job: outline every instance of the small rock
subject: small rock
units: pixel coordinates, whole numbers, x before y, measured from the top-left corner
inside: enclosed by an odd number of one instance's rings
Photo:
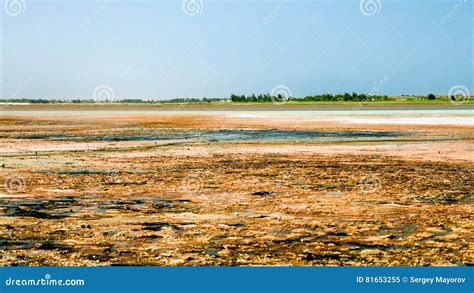
[[[218,251],[217,251],[213,249],[207,249],[209,250],[205,250],[204,253],[212,257],[219,257],[219,255]]]

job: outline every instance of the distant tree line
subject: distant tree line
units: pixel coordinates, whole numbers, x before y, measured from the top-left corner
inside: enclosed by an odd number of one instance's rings
[[[90,99],[73,99],[69,100],[47,99],[0,99],[0,103],[21,103],[44,104],[67,103],[134,103],[138,104],[147,103],[206,103],[227,101],[240,103],[253,102],[268,102],[288,100],[309,102],[316,101],[325,101],[329,102],[346,101],[367,102],[374,101],[383,101],[396,100],[396,98],[385,95],[372,95],[352,93],[353,94],[345,93],[343,94],[329,94],[311,95],[300,98],[290,97],[285,97],[281,95],[273,96],[269,94],[261,94],[257,95],[253,94],[249,95],[239,95],[233,94],[228,98],[207,98],[205,97],[201,99],[197,98],[181,98],[165,100],[157,100],[149,99],[145,100],[141,99],[123,99],[112,101],[97,101]],[[426,96],[411,96],[417,99],[437,100],[436,95],[430,94]]]
[[[228,99],[216,98],[207,98],[205,97],[201,99],[195,98],[182,98],[165,100],[161,100],[158,102],[165,103],[203,103],[217,102],[226,100]]]
[[[335,94],[337,95],[330,94],[312,95],[301,98],[285,97],[288,99],[296,101],[378,101],[395,100],[395,98],[389,97],[385,95],[371,95],[352,93],[353,94],[345,93],[343,94]],[[263,102],[280,101],[286,98],[280,95],[278,96],[272,96],[269,94],[263,94],[257,95],[253,94],[248,96],[242,95],[237,95],[233,94],[229,99],[233,102]]]
[[[389,97],[386,95],[371,95],[352,93],[353,94],[345,93],[343,94],[335,94],[337,95],[327,94],[319,95],[307,96],[302,99],[304,101],[380,101],[395,100],[395,98]]]
[[[272,102],[272,96],[269,94],[261,94],[256,96],[255,94],[250,95],[248,96],[242,95],[238,95],[232,94],[230,97],[230,101],[233,102],[241,102],[239,103],[246,102]],[[284,98],[280,96],[281,97],[273,97],[273,99],[278,98]]]
[[[206,103],[223,101],[228,99],[212,98],[204,98],[200,99],[196,98],[179,98],[181,99],[157,100],[128,99],[100,101],[96,101],[92,99],[71,99],[73,100],[66,99],[62,100],[52,99],[0,99],[0,103],[21,103],[44,104],[48,104],[71,103],[84,103],[82,104],[91,103],[136,103],[140,104],[145,103]]]

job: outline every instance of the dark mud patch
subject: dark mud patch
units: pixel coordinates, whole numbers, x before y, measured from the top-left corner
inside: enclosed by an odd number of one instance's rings
[[[393,228],[388,228],[384,226],[385,225],[380,226],[380,234],[383,235],[389,235],[390,240],[391,239],[396,239],[405,238],[409,236],[418,229],[418,226],[414,224],[409,224],[405,223],[397,226]]]
[[[414,198],[422,202],[426,203],[439,204],[437,203],[446,204],[454,204],[471,201],[472,197],[470,194],[462,192],[451,192],[453,193],[449,193],[438,195],[423,195],[417,196]]]
[[[47,241],[47,242],[40,243],[36,244],[37,249],[42,250],[51,250],[68,251],[73,251],[73,249],[72,248],[62,244]]]
[[[173,231],[178,232],[182,230],[177,226],[177,225],[169,223],[162,222],[150,223],[147,222],[142,224],[143,230],[157,231],[161,231],[164,228],[171,228]]]
[[[70,136],[58,134],[53,134],[55,135],[27,135],[19,136],[15,137],[15,139],[19,139],[36,140],[54,140],[67,138]]]
[[[0,250],[17,250],[34,248],[36,242],[31,241],[27,240],[4,239],[0,239]]]
[[[50,251],[55,250],[63,252],[71,252],[75,250],[73,248],[53,241],[46,241],[43,239],[25,239],[21,240],[9,239],[0,239],[0,250],[28,250],[33,249],[42,250],[46,250]]]
[[[86,259],[98,262],[104,262],[109,261],[115,258],[116,256],[116,255],[104,253],[97,253],[95,254],[90,254],[85,257]]]
[[[398,250],[406,250],[411,248],[411,246],[409,245],[392,245],[374,244],[358,242],[341,242],[343,243],[338,243],[339,245],[348,246],[349,250],[356,251],[360,251],[368,249],[374,249],[383,251]]]
[[[15,136],[16,139],[40,140],[51,140],[84,142],[97,141],[119,142],[122,141],[144,141],[167,140],[181,140],[196,139],[208,142],[236,142],[241,141],[248,142],[252,141],[265,142],[312,142],[348,140],[364,140],[369,139],[373,140],[380,139],[393,139],[399,137],[411,135],[406,133],[381,131],[383,132],[367,131],[318,131],[296,130],[284,130],[272,129],[260,130],[238,129],[220,129],[209,131],[158,131],[140,132],[138,135],[133,133],[121,135],[87,135],[89,134],[74,135],[52,134]]]
[[[62,198],[48,200],[40,199],[18,200],[10,201],[0,200],[0,207],[4,207],[4,215],[8,217],[31,217],[41,219],[59,219],[71,216],[73,214],[72,207],[79,205],[79,197],[60,197]]]
[[[241,228],[239,227],[245,227],[246,225],[245,223],[241,222],[235,222],[237,223],[232,223],[226,225],[228,226]]]
[[[267,197],[270,197],[274,195],[275,195],[275,193],[270,191],[271,192],[267,191],[259,191],[251,193],[253,196]]]
[[[306,142],[326,140],[329,138],[335,139],[342,138],[362,139],[373,138],[386,138],[403,136],[408,134],[406,134],[395,132],[382,132],[360,131],[316,131],[294,130],[283,130],[272,129],[268,130],[220,130],[208,132],[204,132],[199,136],[205,138],[209,141],[256,141],[279,142]]]
[[[329,190],[336,189],[351,190],[355,188],[355,185],[346,185],[328,184],[315,184],[311,187],[316,190]]]
[[[46,174],[67,175],[106,175],[117,174],[121,173],[121,171],[116,169],[104,170],[83,169],[76,169],[72,170],[64,170],[50,171],[42,172]]]
[[[314,261],[319,262],[323,262],[331,260],[339,260],[342,258],[340,254],[331,253],[327,253],[323,254],[324,253],[319,254],[315,253],[303,253],[302,258],[303,260],[312,262]]]
[[[107,210],[118,210],[133,211],[137,211],[145,213],[154,213],[160,210],[171,210],[182,207],[183,204],[191,202],[189,200],[181,199],[170,199],[157,198],[153,199],[134,199],[124,200],[122,199],[108,200],[99,203],[98,208],[104,211]]]

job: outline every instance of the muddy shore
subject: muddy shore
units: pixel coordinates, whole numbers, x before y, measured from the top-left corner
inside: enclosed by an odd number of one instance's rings
[[[155,115],[136,114],[44,116],[37,112],[33,115],[0,115],[0,212],[0,265],[181,265],[185,266],[204,265],[474,265],[473,201],[474,133],[471,125],[350,123],[343,121],[310,122],[303,117],[298,119],[264,118],[217,114],[198,115],[182,113]]]

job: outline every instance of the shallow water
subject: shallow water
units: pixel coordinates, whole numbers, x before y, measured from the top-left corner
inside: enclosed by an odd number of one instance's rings
[[[133,134],[129,135],[62,135],[47,135],[26,135],[14,137],[17,139],[26,139],[31,140],[38,139],[42,140],[69,141],[141,141],[164,140],[189,140],[205,142],[298,142],[348,141],[367,140],[365,139],[375,140],[380,139],[387,140],[409,135],[404,133],[392,132],[350,131],[314,131],[292,130],[278,130],[274,129],[268,130],[231,130],[224,129],[212,131],[162,131],[158,132],[154,131],[140,135]]]
[[[208,141],[254,141],[277,142],[310,142],[314,141],[318,142],[325,141],[335,141],[343,139],[346,140],[361,140],[369,138],[372,139],[384,139],[397,137],[403,134],[394,132],[343,131],[312,131],[290,130],[219,130],[217,131],[207,132],[199,134],[199,137]]]

